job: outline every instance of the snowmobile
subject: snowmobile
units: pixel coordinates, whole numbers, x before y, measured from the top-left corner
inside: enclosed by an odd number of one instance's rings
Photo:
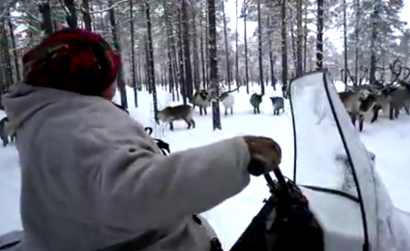
[[[410,214],[394,207],[391,199],[383,183],[375,169],[376,156],[366,149],[360,139],[358,132],[353,126],[339,98],[330,75],[327,71],[314,71],[291,81],[287,92],[289,96],[293,123],[294,147],[294,162],[292,179],[284,177],[279,167],[274,170],[274,179],[269,175],[264,175],[270,192],[270,197],[265,200],[261,209],[230,250],[235,251],[278,251],[291,250],[338,251],[410,251]],[[14,251],[23,238],[23,231],[16,231],[0,237],[0,251]]]
[[[279,169],[275,170],[275,182],[269,175],[265,176],[272,195],[265,203],[262,209],[234,245],[230,251],[256,250],[260,251],[305,250],[342,251],[403,251],[410,250],[410,213],[395,208],[387,191],[375,168],[376,156],[365,148],[344,107],[340,100],[330,75],[327,71],[316,71],[292,80],[289,86],[290,105],[292,113],[295,156],[294,160],[293,179],[286,181]]]

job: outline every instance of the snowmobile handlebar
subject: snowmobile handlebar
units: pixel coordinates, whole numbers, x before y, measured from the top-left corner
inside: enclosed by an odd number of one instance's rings
[[[284,196],[285,198],[289,198],[290,194],[288,193],[290,193],[288,185],[281,171],[279,166],[278,166],[272,170],[280,186],[280,190],[283,197]],[[275,185],[275,183],[270,174],[264,174],[265,179],[270,189],[277,187],[277,185]]]
[[[270,189],[271,196],[264,200],[264,205],[245,230],[230,250],[231,251],[276,251],[299,250],[307,250],[324,251],[322,230],[314,215],[309,210],[307,201],[300,189],[298,189],[295,183],[291,180],[286,181],[279,167],[275,167],[273,171],[276,177],[275,181],[270,174],[263,174],[266,180]]]

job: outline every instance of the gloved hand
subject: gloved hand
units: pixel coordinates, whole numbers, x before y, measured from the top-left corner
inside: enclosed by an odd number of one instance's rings
[[[257,176],[271,172],[275,168],[281,163],[282,151],[280,145],[272,139],[266,137],[250,136],[244,136],[243,138],[248,146],[251,158],[250,162],[248,166],[248,170],[251,175]]]

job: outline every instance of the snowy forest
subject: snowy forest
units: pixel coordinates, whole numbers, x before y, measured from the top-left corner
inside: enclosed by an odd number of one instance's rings
[[[410,42],[410,31],[399,17],[404,5],[404,0],[227,0],[47,0],[2,0],[0,6],[0,91],[5,94],[12,85],[21,81],[23,73],[21,56],[35,45],[45,36],[64,27],[83,28],[100,34],[122,54],[122,66],[118,81],[122,107],[138,106],[138,91],[147,90],[152,94],[156,114],[156,88],[168,89],[174,100],[189,103],[195,91],[205,88],[212,88],[218,92],[221,88],[232,89],[244,85],[249,95],[249,85],[259,85],[262,95],[267,87],[275,89],[280,86],[284,90],[291,79],[316,69],[327,69],[335,79],[356,85],[363,80],[370,83],[389,77],[388,65],[398,58],[404,66],[409,66]],[[125,93],[125,84],[134,89],[135,104],[128,104]],[[245,27],[241,34],[227,25],[233,23],[238,27],[239,23]],[[342,40],[343,48],[337,48],[334,40]],[[246,29],[248,23],[255,23],[256,30]],[[338,37],[325,36],[330,31]],[[235,9],[226,9],[229,2]]]
[[[0,202],[0,246],[15,250],[46,247],[50,250],[109,250],[138,247],[177,247],[182,250],[190,245],[206,243],[202,235],[209,230],[196,215],[203,216],[215,230],[209,242],[219,239],[224,250],[256,250],[243,248],[231,249],[235,243],[248,244],[256,240],[259,247],[280,243],[284,251],[291,244],[305,245],[307,239],[327,246],[322,250],[391,250],[410,251],[410,130],[410,0],[0,0]],[[83,29],[100,35],[107,43],[89,32],[75,31],[73,50],[63,51],[61,59],[51,60],[56,50],[69,48],[66,36],[57,36],[58,42],[44,48],[38,45],[50,35],[66,28]],[[201,234],[191,233],[193,220],[201,226]],[[34,63],[39,63],[42,69],[30,80]],[[18,241],[9,246],[9,233],[19,234]],[[82,34],[88,34],[94,41],[80,43]],[[254,232],[250,242],[240,236]],[[32,60],[26,55],[30,50],[36,58]]]

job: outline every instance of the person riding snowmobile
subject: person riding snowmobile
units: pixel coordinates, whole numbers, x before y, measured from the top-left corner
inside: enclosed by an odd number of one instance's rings
[[[207,145],[173,153],[167,156],[163,155],[151,137],[144,131],[144,127],[112,103],[117,84],[116,79],[120,69],[121,60],[117,54],[99,35],[80,29],[63,29],[47,37],[37,46],[23,56],[24,82],[14,86],[3,100],[9,122],[17,134],[16,144],[22,173],[21,214],[24,231],[23,251],[50,251],[167,250],[210,251],[214,232],[204,218],[196,215],[208,210],[242,191],[250,183],[250,175],[257,176],[269,172],[279,165],[282,155],[280,145],[270,138],[251,136],[235,137]]]

